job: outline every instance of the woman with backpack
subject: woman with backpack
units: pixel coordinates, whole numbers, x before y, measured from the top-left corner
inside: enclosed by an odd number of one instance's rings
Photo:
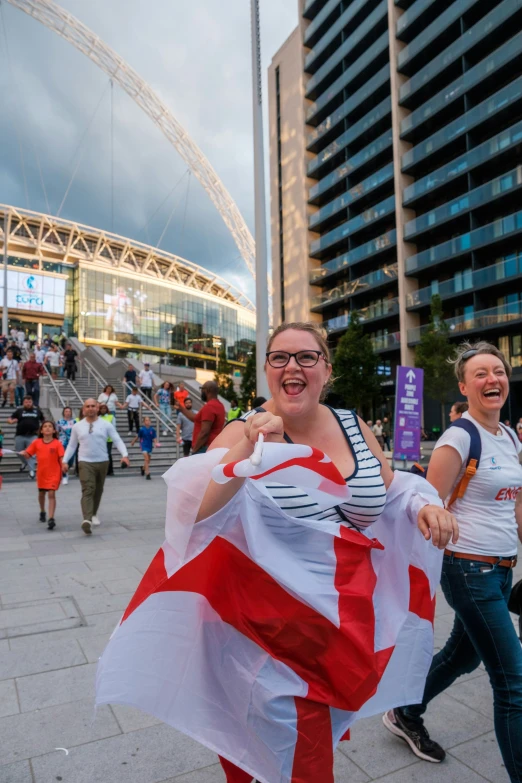
[[[438,440],[429,465],[428,480],[437,490],[459,523],[459,541],[448,543],[444,556],[441,585],[446,600],[455,612],[454,626],[446,645],[434,656],[427,680],[422,704],[391,709],[383,717],[384,725],[394,734],[406,741],[415,755],[427,761],[440,762],[446,757],[442,747],[430,739],[422,718],[430,701],[449,687],[462,675],[473,671],[483,662],[493,689],[495,730],[503,761],[512,783],[522,781],[522,648],[516,634],[508,607],[517,555],[518,540],[522,540],[522,469],[518,455],[522,447],[510,430],[500,423],[500,414],[509,394],[509,380],[512,369],[502,353],[493,345],[482,341],[475,344],[462,344],[454,364],[461,394],[467,398],[470,408]]]

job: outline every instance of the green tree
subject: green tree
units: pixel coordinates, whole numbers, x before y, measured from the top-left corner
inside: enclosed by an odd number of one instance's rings
[[[220,350],[214,379],[218,386],[218,390],[220,395],[229,401],[236,397],[232,377],[232,368],[228,361],[226,353],[226,347],[223,342]]]
[[[415,366],[424,370],[424,391],[426,395],[439,402],[441,409],[442,428],[445,429],[444,405],[452,399],[456,393],[456,382],[453,368],[449,361],[455,357],[455,346],[450,343],[449,339],[450,329],[443,316],[442,302],[439,295],[433,295],[431,302],[431,308],[429,325],[421,334],[420,344],[416,347],[415,358]]]
[[[247,359],[246,365],[243,372],[240,388],[240,394],[241,398],[240,403],[243,410],[245,411],[250,409],[252,402],[256,395],[256,347],[254,343]]]
[[[379,359],[373,348],[370,335],[364,334],[358,311],[351,311],[347,330],[340,339],[336,349],[333,361],[334,392],[340,396],[347,407],[355,408],[360,415],[366,415],[370,413],[374,403],[378,402],[381,395],[381,380],[378,374]]]

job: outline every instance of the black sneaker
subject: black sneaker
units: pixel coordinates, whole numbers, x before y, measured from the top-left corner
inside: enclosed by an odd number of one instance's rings
[[[409,746],[412,751],[418,758],[435,763],[440,763],[445,759],[446,754],[443,748],[437,743],[430,739],[429,734],[423,724],[418,722],[407,719],[400,710],[396,708],[388,711],[384,714],[382,719],[385,726],[390,732],[404,740]]]
[[[140,467],[141,475],[142,476],[146,475],[145,474],[145,471],[143,467]]]
[[[41,523],[45,523],[47,519],[46,517],[46,513],[45,511],[41,511],[39,516],[39,520]]]
[[[54,518],[50,518],[48,521],[48,530],[53,530],[56,525]]]
[[[146,480],[151,480],[151,477],[150,473],[146,475]]]
[[[3,409],[6,405],[7,401],[8,400],[4,399],[1,405],[1,406]]]

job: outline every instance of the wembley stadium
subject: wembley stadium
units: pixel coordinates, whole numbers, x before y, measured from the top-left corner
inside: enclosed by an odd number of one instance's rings
[[[255,309],[251,301],[240,291],[223,279],[191,261],[136,241],[75,222],[7,205],[0,205],[0,239],[5,253],[7,247],[7,302],[10,328],[18,327],[41,335],[63,329],[68,336],[77,336],[85,345],[100,345],[117,357],[130,357],[155,361],[162,355],[171,364],[204,369],[214,369],[219,350],[224,346],[229,362],[242,366],[255,340]],[[0,309],[4,301],[3,278],[0,274]]]

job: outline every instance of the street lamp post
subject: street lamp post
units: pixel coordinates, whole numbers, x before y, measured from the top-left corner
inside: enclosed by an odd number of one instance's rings
[[[3,228],[4,234],[3,257],[3,300],[2,323],[2,331],[3,335],[8,335],[8,292],[7,288],[8,270],[8,233],[9,219],[7,209],[4,213],[4,224]]]
[[[251,0],[252,58],[253,112],[254,147],[255,218],[256,263],[256,379],[257,395],[270,396],[264,370],[265,352],[269,328],[269,297],[267,283],[267,236],[266,213],[265,177],[263,134],[263,115],[259,4],[259,0]]]

